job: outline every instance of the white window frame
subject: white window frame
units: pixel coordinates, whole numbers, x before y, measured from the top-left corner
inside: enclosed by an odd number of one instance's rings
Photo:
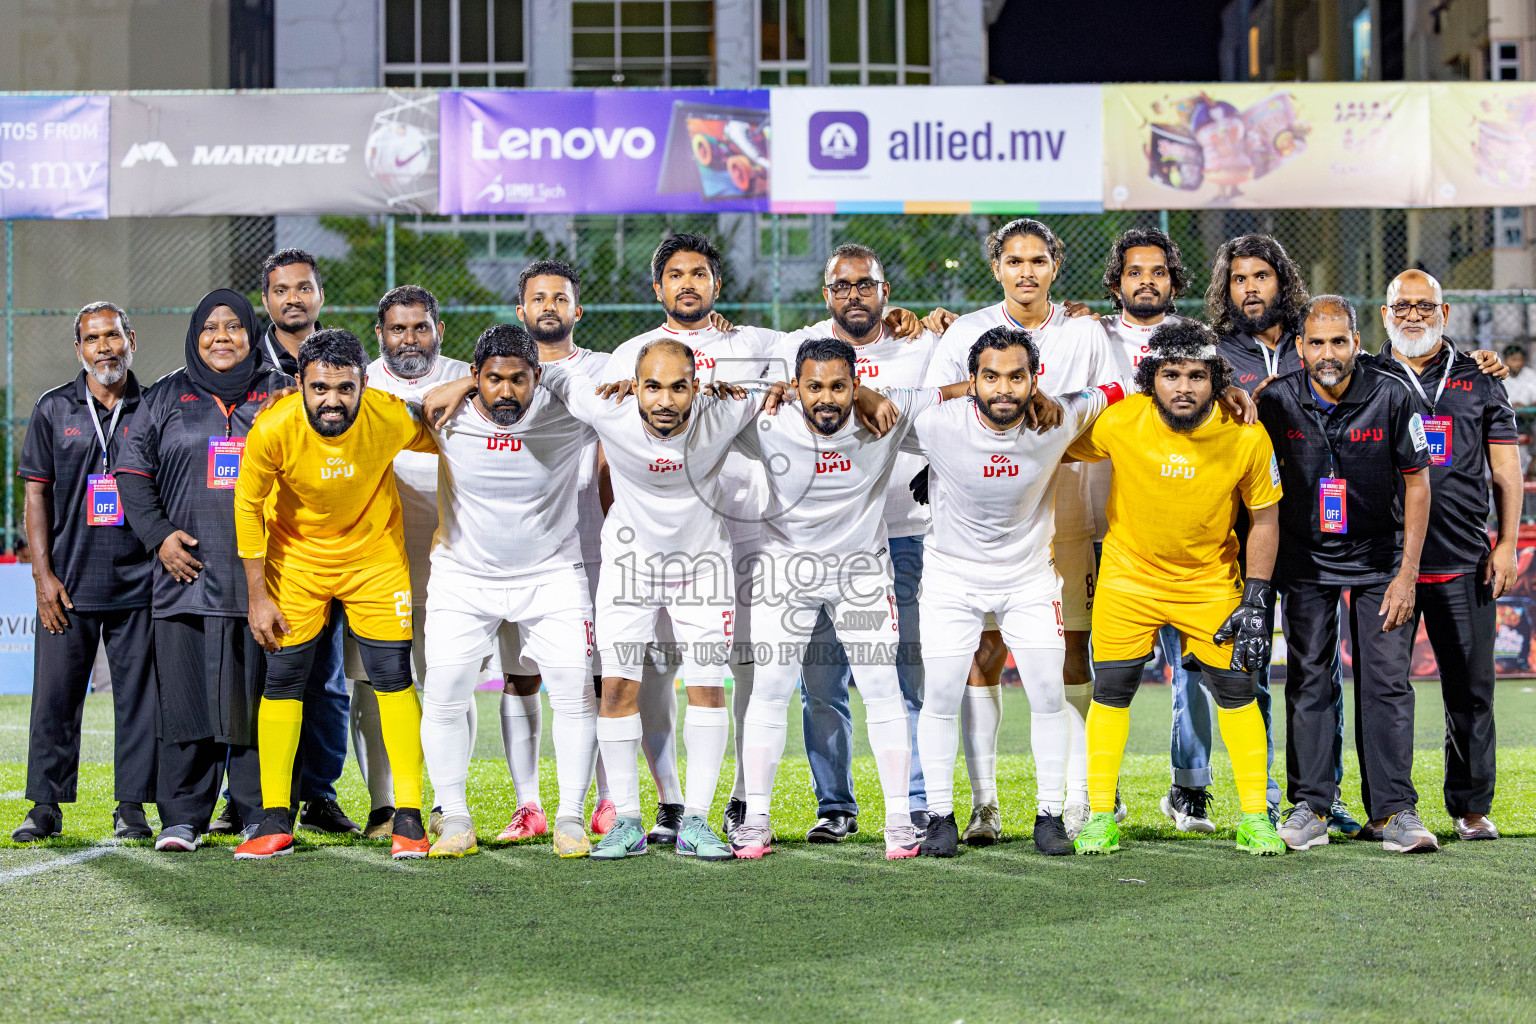
[[[413,79],[412,86],[420,87],[423,74],[450,74],[450,87],[459,87],[461,74],[486,74],[488,87],[496,87],[496,74],[521,73],[525,80],[528,73],[529,19],[532,0],[525,0],[522,4],[524,58],[519,61],[459,61],[461,25],[461,0],[449,0],[450,26],[450,62],[425,62],[421,60],[421,0],[413,0],[414,17],[413,34],[413,62],[387,62],[387,12],[382,2],[379,8],[380,85],[384,84],[386,75],[410,74]],[[487,0],[487,39],[488,55],[495,56],[495,28],[496,6],[494,0]]]
[[[587,72],[610,72],[613,85],[627,85],[625,71],[626,60],[622,52],[625,35],[661,35],[663,42],[660,66],[663,87],[671,87],[675,70],[704,70],[711,85],[715,80],[715,62],[713,54],[702,56],[674,56],[672,52],[673,33],[672,8],[673,0],[603,0],[612,4],[614,11],[614,22],[612,28],[576,26],[572,23],[572,73]],[[612,33],[614,44],[612,59],[574,56],[574,38],[581,35],[606,35]],[[662,26],[624,26],[622,20],[624,3],[633,4],[660,4],[663,11]],[[628,65],[636,71],[655,72],[657,58],[627,58]],[[701,27],[690,24],[682,28],[695,29]]]
[[[827,0],[785,0],[786,3],[803,3],[806,7],[806,59],[798,61],[788,60],[766,61],[761,58],[764,3],[777,4],[777,0],[757,0],[754,24],[754,55],[758,65],[756,80],[761,86],[765,73],[778,73],[776,84],[783,83],[788,72],[804,72],[809,85],[829,85],[833,73],[857,72],[859,85],[869,85],[871,72],[895,73],[897,84],[908,84],[908,74],[926,75],[930,85],[933,81],[934,66],[906,63],[906,0],[896,0],[896,44],[899,61],[894,64],[869,62],[868,0],[859,0],[859,62],[831,64],[829,46],[830,30]],[[928,33],[930,63],[936,46],[935,20],[937,0],[928,2]]]

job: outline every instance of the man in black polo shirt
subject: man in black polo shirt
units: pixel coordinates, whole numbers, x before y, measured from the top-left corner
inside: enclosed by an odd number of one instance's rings
[[[1419,822],[1411,777],[1414,697],[1408,677],[1413,631],[1401,628],[1412,620],[1420,556],[1430,507],[1429,448],[1408,387],[1360,357],[1355,310],[1339,296],[1320,296],[1306,306],[1299,348],[1306,370],[1285,374],[1262,391],[1259,401],[1260,418],[1274,443],[1285,494],[1280,506],[1281,542],[1276,571],[1282,595],[1284,633],[1287,645],[1287,796],[1296,803],[1279,830],[1292,850],[1328,844],[1327,817],[1337,792],[1332,754],[1339,716],[1333,665],[1339,654],[1339,599],[1347,587],[1356,703],[1356,739],[1362,770],[1361,794],[1372,818],[1380,821],[1384,849],[1397,853],[1437,850],[1436,838]]]
[[[125,312],[110,302],[85,305],[74,320],[75,347],[83,368],[73,381],[41,395],[32,414],[18,468],[26,489],[26,521],[38,607],[26,794],[35,805],[11,838],[24,843],[61,834],[61,803],[76,801],[83,703],[100,641],[105,640],[114,704],[114,832],[117,838],[151,838],[143,804],[155,800],[156,744],[156,701],[150,597],[151,557],[126,524],[110,467],[140,404],[140,387],[130,368],[136,343]]]
[[[1268,235],[1250,234],[1227,240],[1217,251],[1205,300],[1207,319],[1220,338],[1218,350],[1234,368],[1234,383],[1252,393],[1265,379],[1303,368],[1293,342],[1299,333],[1302,311],[1309,298],[1300,271],[1277,240]]]
[[[1514,414],[1504,387],[1442,337],[1448,308],[1437,280],[1422,271],[1409,270],[1391,283],[1381,315],[1389,337],[1377,365],[1408,383],[1430,444],[1432,503],[1418,579],[1414,631],[1421,616],[1436,657],[1446,711],[1444,798],[1460,839],[1497,839],[1498,831],[1488,815],[1495,789],[1494,644],[1498,598],[1508,591],[1518,574],[1516,540],[1523,498]],[[1497,544],[1490,546],[1487,528],[1490,470],[1499,526]]]

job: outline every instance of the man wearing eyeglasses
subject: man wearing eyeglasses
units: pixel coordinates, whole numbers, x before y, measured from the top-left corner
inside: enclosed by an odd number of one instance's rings
[[[1421,271],[1409,269],[1392,281],[1381,313],[1389,341],[1378,356],[1378,366],[1409,385],[1430,447],[1430,515],[1419,568],[1413,628],[1423,619],[1438,667],[1446,713],[1444,799],[1462,840],[1496,840],[1499,831],[1488,816],[1495,788],[1494,655],[1498,598],[1507,593],[1518,574],[1516,544],[1523,494],[1513,410],[1503,387],[1443,337],[1448,309],[1438,280]],[[1487,527],[1490,469],[1498,523],[1498,542],[1490,545]]]
[[[825,265],[823,295],[831,317],[780,339],[769,371],[791,380],[799,345],[807,339],[832,336],[853,346],[859,379],[872,388],[915,388],[922,385],[938,336],[925,329],[911,337],[897,338],[883,321],[891,290],[878,254],[866,246],[852,243],[836,246]],[[825,609],[818,617],[802,672],[804,739],[818,805],[818,821],[807,835],[808,842],[839,842],[858,829],[852,774],[852,722],[849,701],[850,667]],[[914,500],[907,482],[927,464],[919,455],[898,455],[886,495],[883,515],[893,564],[899,635],[897,674],[910,719],[914,752],[924,679],[920,650],[917,601],[923,562],[923,538],[929,518],[928,509]],[[927,824],[926,796],[920,760],[912,757],[909,798],[913,822],[921,831]]]

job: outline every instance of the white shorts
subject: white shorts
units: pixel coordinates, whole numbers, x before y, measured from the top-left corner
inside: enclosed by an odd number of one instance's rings
[[[1079,539],[1055,539],[1052,546],[1055,568],[1061,579],[1062,616],[1064,628],[1070,631],[1090,631],[1092,626],[1092,608],[1097,576],[1092,537],[1086,536]]]
[[[973,654],[988,620],[994,621],[1010,650],[1049,648],[1061,650],[1065,648],[1060,579],[1054,572],[1007,591],[978,591],[964,587],[964,581],[938,573],[929,574],[918,599],[924,657],[942,657]]]
[[[893,665],[899,634],[892,566],[888,553],[842,553],[821,558],[804,553],[784,554],[770,550],[764,553],[762,583],[753,590],[753,648],[780,663],[794,657],[794,647],[804,645],[812,636],[819,612],[825,608],[856,675],[859,663]]]
[[[636,573],[612,558],[604,563],[597,590],[598,626],[602,638],[601,659],[609,674],[639,681],[644,665],[658,647],[663,655],[672,654],[684,667],[684,682],[690,686],[722,686],[735,611],[734,577],[725,558],[716,563],[701,563],[692,582],[657,582],[646,573]]]
[[[481,661],[487,665],[497,646],[495,641],[504,624],[514,624],[520,650],[513,651],[503,642],[501,651],[504,666],[530,663],[538,668],[588,668],[595,649],[592,608],[585,575],[573,568],[518,584],[490,584],[472,577],[437,575],[427,601],[425,629],[425,663],[430,668]]]

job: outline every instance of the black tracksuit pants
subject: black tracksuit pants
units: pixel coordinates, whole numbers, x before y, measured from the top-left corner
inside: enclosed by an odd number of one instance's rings
[[[1410,623],[1389,633],[1382,631],[1380,613],[1388,583],[1350,586],[1349,625],[1352,641],[1356,745],[1362,770],[1361,795],[1371,820],[1416,807],[1418,797],[1411,780],[1413,745],[1414,692],[1408,678],[1414,632]],[[1287,648],[1287,796],[1294,804],[1305,802],[1316,813],[1326,818],[1336,792],[1333,749],[1339,717],[1333,694],[1333,662],[1339,648],[1341,585],[1287,582],[1283,586],[1283,627]]]
[[[34,649],[34,680],[30,721],[26,798],[37,803],[68,803],[77,799],[83,704],[100,641],[104,638],[111,675],[114,710],[114,796],[117,802],[146,803],[156,800],[156,729],[158,700],[151,613],[149,608],[92,612],[65,611],[68,629],[56,635],[36,625]]]
[[[1481,572],[1466,573],[1444,583],[1418,583],[1414,627],[1422,617],[1437,660],[1446,718],[1444,795],[1447,812],[1453,817],[1489,813],[1494,794],[1496,773],[1496,743],[1493,705],[1495,682],[1494,644],[1497,625],[1497,602],[1493,599],[1491,586],[1481,583]]]

